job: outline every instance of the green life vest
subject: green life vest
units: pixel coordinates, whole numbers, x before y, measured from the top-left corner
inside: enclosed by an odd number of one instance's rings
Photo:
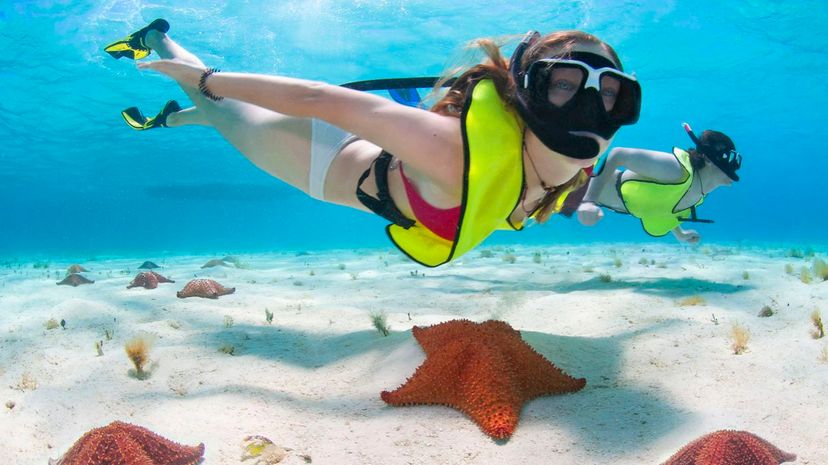
[[[445,240],[418,222],[408,229],[394,224],[387,226],[386,231],[393,243],[410,258],[426,266],[433,267],[443,264],[462,255],[478,245],[496,229],[520,229],[507,220],[518,204],[523,187],[523,170],[522,147],[523,129],[516,116],[504,105],[492,81],[484,78],[474,86],[461,117],[464,151],[464,168],[461,213],[454,241]]]
[[[647,233],[653,236],[663,236],[669,232],[681,223],[680,218],[687,218],[690,214],[690,208],[675,212],[675,209],[679,202],[689,190],[693,180],[694,171],[690,159],[690,154],[680,148],[674,148],[673,153],[685,171],[685,175],[682,181],[674,184],[666,184],[648,180],[630,179],[622,182],[618,187],[619,194],[628,212],[641,220],[642,226]],[[695,206],[702,203],[703,197]]]

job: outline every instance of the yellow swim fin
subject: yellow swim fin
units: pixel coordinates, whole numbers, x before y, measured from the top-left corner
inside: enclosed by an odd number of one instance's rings
[[[131,107],[122,111],[121,115],[126,123],[131,127],[136,130],[140,130],[149,129],[145,126],[147,122],[147,118],[143,116],[140,110],[136,107]]]
[[[147,46],[144,40],[147,32],[151,30],[156,30],[165,34],[169,29],[169,23],[165,20],[160,18],[153,21],[148,25],[141,29],[129,35],[125,38],[112,43],[106,46],[104,50],[112,56],[117,59],[124,57],[136,60],[144,58],[150,54],[151,48]]]
[[[120,113],[127,125],[136,130],[142,131],[159,127],[167,127],[166,122],[168,115],[181,110],[180,105],[174,100],[169,100],[155,117],[147,118],[142,113],[137,107],[132,107],[125,109]]]

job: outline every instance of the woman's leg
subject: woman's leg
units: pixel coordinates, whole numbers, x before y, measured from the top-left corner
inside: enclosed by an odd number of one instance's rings
[[[181,86],[195,105],[197,111],[181,115],[171,114],[167,121],[170,126],[205,123],[213,127],[251,162],[261,169],[303,191],[308,193],[308,178],[311,159],[311,120],[286,116],[248,103],[227,99],[217,102],[212,101],[201,94],[197,88]],[[166,34],[156,30],[149,30],[145,37],[146,44],[165,59],[179,59],[206,68],[203,62],[175,42]]]
[[[203,113],[195,107],[190,107],[176,112],[171,113],[167,115],[166,122],[166,127],[178,127],[192,125],[212,126]]]

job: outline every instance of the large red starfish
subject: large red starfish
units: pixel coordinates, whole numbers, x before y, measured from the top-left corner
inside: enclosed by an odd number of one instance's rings
[[[782,451],[767,441],[751,433],[745,431],[719,430],[701,437],[691,442],[680,450],[662,465],[778,465],[785,462],[796,460],[796,455]]]
[[[124,422],[116,421],[104,427],[93,429],[82,436],[66,453],[59,461],[49,461],[53,465],[107,465],[118,464],[165,465],[193,465],[199,463],[204,453],[204,443],[194,447],[181,445],[160,436],[145,428]]]
[[[483,323],[476,323],[466,320],[454,320],[429,327],[414,327],[412,333],[426,353],[426,359],[404,385],[392,392],[382,391],[381,398],[390,405],[437,404],[453,407],[469,415],[485,433],[497,439],[509,438],[516,427],[523,404],[536,397],[577,391],[585,386],[585,379],[572,378],[556,367],[521,339],[520,333],[504,322],[490,320]]]

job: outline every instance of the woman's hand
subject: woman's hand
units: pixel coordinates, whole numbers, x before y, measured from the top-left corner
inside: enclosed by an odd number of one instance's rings
[[[137,66],[140,69],[148,69],[153,70],[170,77],[177,81],[181,84],[190,87],[197,88],[202,74],[205,70],[202,68],[183,61],[179,59],[162,59],[150,62],[138,63]]]
[[[577,210],[578,221],[585,226],[593,226],[603,218],[604,214],[602,209],[594,202],[587,201],[580,204]]]
[[[701,235],[695,230],[690,229],[684,230],[679,226],[678,226],[672,230],[674,235],[680,242],[684,242],[690,244],[696,244],[700,242]]]

